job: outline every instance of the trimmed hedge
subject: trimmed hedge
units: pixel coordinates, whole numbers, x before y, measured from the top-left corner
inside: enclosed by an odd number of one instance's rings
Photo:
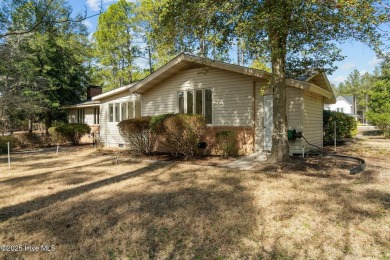
[[[59,132],[56,131],[56,127],[51,127],[47,129],[49,130],[48,131],[50,138],[51,143],[58,144],[62,144],[67,142],[66,138],[62,136]]]
[[[129,143],[130,149],[142,154],[149,155],[154,151],[155,144],[157,139],[157,136],[155,132],[151,130],[150,122],[152,118],[148,117],[144,117],[142,118],[138,118],[125,120],[121,121],[118,125],[120,133],[124,139]]]
[[[7,144],[9,141],[10,145],[10,149],[12,149],[18,146],[18,142],[19,142],[17,138],[11,135],[9,136],[0,136],[0,154],[4,154],[8,153],[8,146]]]
[[[157,134],[159,134],[165,137],[166,145],[172,149],[172,153],[175,157],[184,156],[185,159],[193,159],[197,153],[198,149],[198,145],[201,140],[201,138],[205,131],[206,126],[205,119],[202,115],[178,114],[166,114],[153,117],[151,121],[151,126]]]
[[[79,144],[80,142],[81,137],[85,135],[86,134],[90,133],[91,129],[87,124],[69,123],[70,124],[66,124],[56,127],[54,131],[56,134],[57,132],[59,136],[55,137],[60,139],[62,138],[67,141],[70,142],[75,145]],[[52,132],[53,134],[53,130],[49,130]]]
[[[332,111],[328,110],[323,110],[323,122],[324,140],[324,144],[332,144],[334,141],[334,125],[336,122],[336,141],[341,141],[342,138],[349,138],[355,136],[357,133],[357,122],[353,117],[348,115],[341,112]]]

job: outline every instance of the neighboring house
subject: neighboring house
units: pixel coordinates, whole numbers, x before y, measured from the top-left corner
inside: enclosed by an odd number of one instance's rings
[[[356,120],[359,116],[357,114],[356,107],[355,109],[356,100],[354,96],[338,96],[335,104],[325,104],[323,109],[328,110],[335,111],[344,113],[353,116]]]
[[[100,115],[100,105],[98,101],[92,101],[91,98],[102,93],[101,87],[93,86],[87,87],[87,101],[85,102],[73,105],[65,106],[64,107],[68,112],[68,123],[83,123],[88,124],[91,128],[91,136],[96,137],[99,135]]]
[[[151,116],[168,113],[195,113],[204,115],[208,126],[205,140],[209,145],[206,152],[212,152],[215,133],[222,130],[235,130],[238,134],[239,149],[242,154],[247,154],[257,151],[270,151],[272,146],[272,106],[273,100],[269,85],[271,74],[263,71],[206,59],[184,54],[181,54],[143,80],[94,97],[91,100],[100,102],[100,112],[101,140],[107,147],[121,147],[125,145],[125,141],[120,136],[117,125],[119,121],[123,119],[144,116]],[[306,139],[312,144],[322,147],[323,143],[322,114],[324,103],[335,103],[335,97],[325,74],[319,73],[303,81],[299,80],[287,79],[287,109],[288,129],[303,133]],[[290,141],[290,155],[302,152],[303,146],[306,151],[314,148],[299,138],[294,141]],[[158,145],[157,150],[164,150],[164,146]]]

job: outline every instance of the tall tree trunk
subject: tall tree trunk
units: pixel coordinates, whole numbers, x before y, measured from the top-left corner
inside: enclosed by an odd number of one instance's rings
[[[287,132],[286,95],[286,73],[285,69],[286,57],[286,47],[287,35],[281,35],[277,33],[270,32],[271,51],[272,73],[273,101],[273,128],[272,139],[271,160],[279,163],[284,161],[289,158],[289,148]]]
[[[45,123],[46,131],[45,129],[46,135],[49,135],[48,129],[52,126],[52,116],[50,112],[47,112],[45,115]]]

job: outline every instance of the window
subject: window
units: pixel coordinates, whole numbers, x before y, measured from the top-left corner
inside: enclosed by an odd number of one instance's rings
[[[99,122],[100,118],[99,120],[100,114],[100,108],[94,108],[94,124],[99,124]]]
[[[340,112],[344,112],[342,107],[340,110]]]
[[[115,119],[114,117],[115,122],[120,122],[120,103],[114,103],[114,109],[115,113],[114,111]]]
[[[210,89],[206,89],[204,90],[205,100],[205,106],[204,113],[205,119],[207,124],[212,124],[212,91]]]
[[[193,102],[194,104],[193,100],[194,96],[193,91],[188,91],[186,92],[187,96],[187,113],[189,114],[193,114]]]
[[[196,93],[195,110],[196,114],[202,114],[203,108],[203,90],[198,90],[194,93]]]
[[[109,110],[108,108],[109,116],[109,122],[114,122],[114,104],[112,103],[110,104],[109,105]]]
[[[183,114],[185,113],[184,104],[184,92],[179,92],[178,95],[179,112],[179,114]]]
[[[84,109],[77,109],[77,123],[84,123],[84,119],[85,115]]]
[[[188,114],[200,114],[204,116],[207,124],[212,124],[212,116],[213,98],[211,89],[201,89],[199,90],[178,92],[178,112],[181,114],[187,113]]]
[[[132,102],[128,102],[127,104],[127,108],[128,114],[127,119],[130,119],[135,118],[134,109],[134,103]]]
[[[127,104],[125,103],[121,103],[121,117],[119,121],[125,120],[128,119],[127,106]]]
[[[135,118],[134,111],[134,102],[124,102],[122,103],[110,103],[109,106],[109,122],[119,122],[123,120]]]

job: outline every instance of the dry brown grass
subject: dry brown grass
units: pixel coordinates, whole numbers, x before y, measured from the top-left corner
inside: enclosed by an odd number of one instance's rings
[[[281,168],[270,165],[262,165],[252,172],[202,166],[197,167],[164,162],[139,162],[133,159],[122,159],[115,165],[115,156],[99,154],[90,149],[64,152],[57,156],[53,153],[14,155],[13,171],[7,172],[6,157],[0,157],[0,245],[56,245],[55,252],[21,253],[0,252],[0,257],[4,259],[129,259],[236,259],[240,258],[289,259],[359,259],[363,258],[390,259],[390,171],[385,170],[390,164],[385,160],[389,154],[376,158],[383,161],[383,165],[370,165],[371,156],[368,160],[368,170],[353,177],[347,173],[351,164],[333,160],[311,159],[305,162],[300,161],[292,162]],[[360,148],[353,146],[349,148],[357,155]]]

